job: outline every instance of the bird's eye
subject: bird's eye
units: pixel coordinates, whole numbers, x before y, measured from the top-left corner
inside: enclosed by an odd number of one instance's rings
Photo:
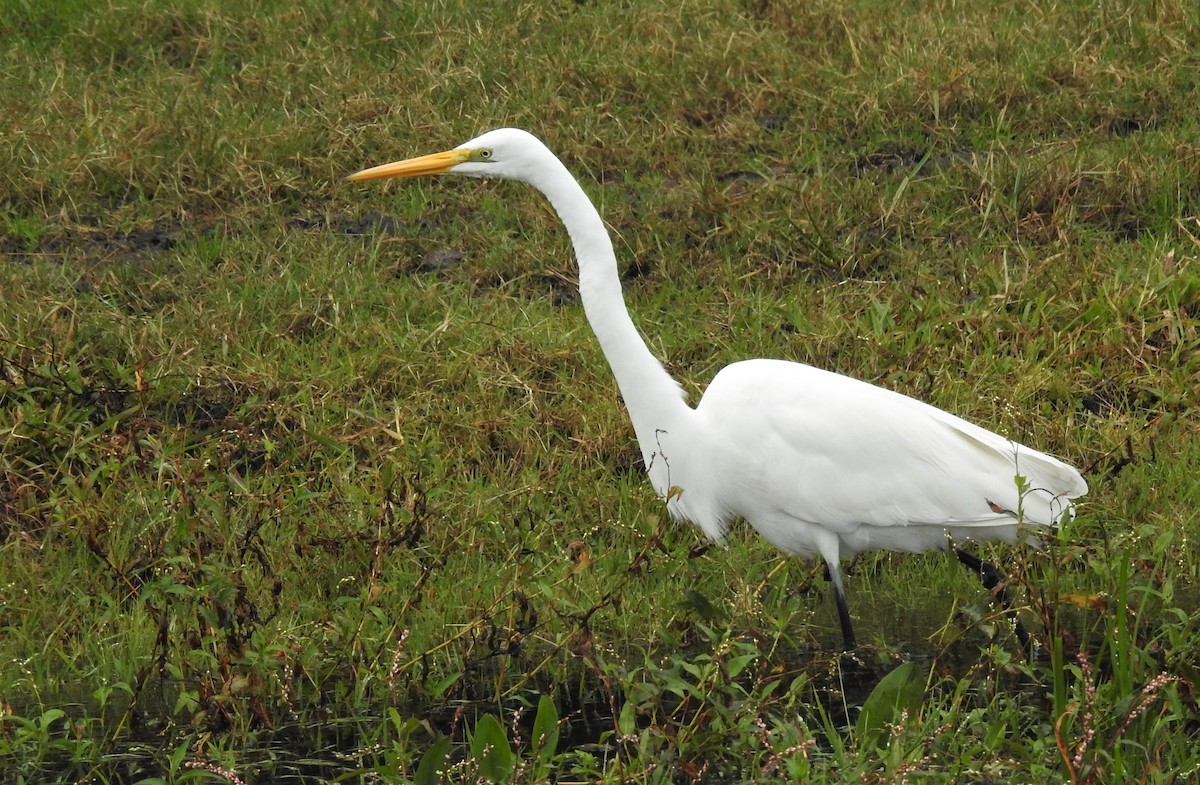
[[[476,151],[476,159],[483,161],[489,161],[492,159],[493,153],[492,149],[488,148],[482,148]]]

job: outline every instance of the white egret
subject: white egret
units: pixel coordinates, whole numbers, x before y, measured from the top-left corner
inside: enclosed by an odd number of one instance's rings
[[[366,169],[347,178],[361,180],[447,173],[523,181],[542,192],[565,225],[577,257],[580,293],[586,316],[615,377],[633,425],[649,479],[673,518],[696,523],[710,539],[721,540],[731,522],[740,517],[781,550],[804,557],[821,556],[827,565],[846,649],[854,649],[855,640],[839,565],[841,559],[874,549],[914,552],[951,549],[953,540],[1017,540],[1020,528],[1052,527],[1073,510],[1070,500],[1088,491],[1082,476],[1070,465],[902,394],[855,379],[794,362],[758,358],[734,363],[718,372],[695,408],[690,407],[680,386],[650,352],[625,308],[612,242],[595,207],[559,159],[537,137],[517,129],[497,129],[450,150]],[[1008,607],[999,574],[991,566],[955,549],[963,563],[976,571]]]

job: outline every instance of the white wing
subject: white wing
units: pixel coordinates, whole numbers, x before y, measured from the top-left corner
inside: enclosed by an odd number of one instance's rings
[[[703,466],[692,460],[682,491],[722,501],[724,515],[743,517],[778,547],[797,553],[817,553],[813,532],[818,528],[838,534],[843,556],[876,547],[913,552],[945,547],[945,532],[961,538],[1013,540],[1017,535],[1017,510],[1026,525],[1052,526],[1070,508],[1069,499],[1086,493],[1086,483],[1071,466],[914,399],[851,378],[795,363],[754,359],[726,367],[715,378],[696,409],[698,425],[694,455],[708,457]],[[1025,477],[1027,493],[1021,499],[1015,476]]]

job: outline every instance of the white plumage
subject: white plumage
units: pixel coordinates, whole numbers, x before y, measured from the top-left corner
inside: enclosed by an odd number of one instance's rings
[[[546,195],[571,237],[578,263],[581,298],[588,319],[616,379],[633,424],[651,482],[673,517],[697,524],[710,538],[720,539],[733,519],[742,518],[776,547],[799,556],[821,556],[829,567],[846,647],[853,648],[854,638],[839,568],[840,560],[871,549],[917,552],[950,547],[947,538],[1015,541],[1021,528],[1051,527],[1073,511],[1070,500],[1088,492],[1082,476],[1071,466],[907,396],[842,375],[791,362],[761,359],[733,363],[718,373],[694,409],[687,405],[683,392],[645,345],[625,309],[612,242],[591,201],[560,161],[534,136],[516,129],[498,129],[445,152],[374,167],[350,176],[354,180],[446,173],[521,180]],[[1025,497],[1018,493],[1017,475],[1024,477]]]

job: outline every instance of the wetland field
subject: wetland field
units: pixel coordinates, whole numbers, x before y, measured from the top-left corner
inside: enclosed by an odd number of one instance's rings
[[[1200,14],[1185,0],[1016,3],[724,0],[337,2],[333,0],[0,0],[0,785],[208,783],[1179,783],[1200,780]],[[544,199],[524,185],[456,178],[349,184],[343,177],[366,166],[448,148],[501,125],[530,129],[559,154],[597,204],[614,238],[628,308],[649,345],[695,401],[721,366],[755,356],[803,361],[914,396],[1079,467],[1090,487],[1075,517],[1039,544],[969,546],[1007,570],[1022,619],[1039,643],[1030,659],[976,580],[945,554],[869,553],[843,566],[860,647],[846,656],[823,567],[780,554],[743,524],[719,547],[669,516],[650,485],[615,384],[583,316],[569,241]]]

